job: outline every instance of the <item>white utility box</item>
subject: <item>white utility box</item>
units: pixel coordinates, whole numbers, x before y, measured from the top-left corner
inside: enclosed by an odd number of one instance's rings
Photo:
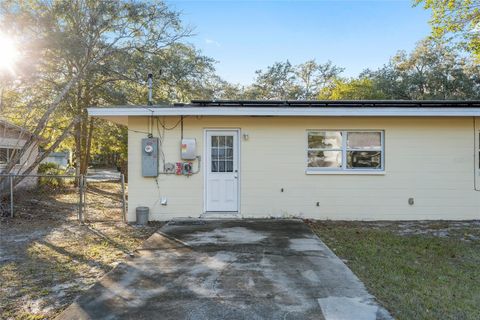
[[[181,142],[181,159],[184,160],[192,160],[196,159],[196,139],[192,138],[183,138]]]

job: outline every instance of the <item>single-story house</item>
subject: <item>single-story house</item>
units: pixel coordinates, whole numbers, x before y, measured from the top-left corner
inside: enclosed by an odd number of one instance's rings
[[[43,139],[34,135],[26,129],[2,119],[0,119],[0,173],[2,173],[13,155],[21,149],[29,139],[34,139],[35,143],[26,151],[15,165],[14,170],[10,173],[19,174],[23,173],[28,166],[37,158],[39,150],[39,144]],[[35,178],[29,178],[23,180],[19,185],[19,187],[28,187],[36,185],[37,179]],[[30,174],[37,174],[38,165]]]
[[[70,151],[68,150],[63,150],[65,151],[52,152],[47,155],[41,162],[42,163],[52,163],[57,164],[59,168],[63,169],[67,169],[72,162],[72,155]]]
[[[89,115],[128,126],[128,144],[129,196],[128,221],[134,221],[137,206],[150,207],[150,220],[165,220],[182,217],[302,217],[306,218],[359,220],[480,219],[480,168],[479,164],[480,122],[480,101],[209,101],[197,100],[187,104],[135,106],[120,106],[88,109]]]

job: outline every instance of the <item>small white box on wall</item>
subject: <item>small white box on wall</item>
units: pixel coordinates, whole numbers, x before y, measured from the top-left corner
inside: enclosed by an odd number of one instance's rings
[[[183,138],[181,142],[181,159],[184,160],[192,160],[196,159],[196,139],[192,138]]]

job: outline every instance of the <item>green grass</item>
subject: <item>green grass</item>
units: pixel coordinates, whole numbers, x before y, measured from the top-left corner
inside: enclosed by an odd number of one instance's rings
[[[337,255],[343,259],[352,270],[365,284],[369,290],[391,313],[396,319],[480,319],[480,240],[468,241],[462,240],[463,236],[479,235],[480,230],[466,227],[452,230],[447,237],[436,237],[431,234],[418,234],[414,232],[407,235],[400,235],[401,223],[376,226],[372,223],[352,222],[327,222],[311,222],[312,229]]]

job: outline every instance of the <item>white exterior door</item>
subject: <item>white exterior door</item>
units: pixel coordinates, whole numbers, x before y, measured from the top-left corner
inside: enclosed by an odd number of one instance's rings
[[[204,158],[206,159],[205,189],[205,208],[207,212],[237,212],[238,208],[239,160],[238,138],[239,134],[237,130],[206,130],[206,154]]]

